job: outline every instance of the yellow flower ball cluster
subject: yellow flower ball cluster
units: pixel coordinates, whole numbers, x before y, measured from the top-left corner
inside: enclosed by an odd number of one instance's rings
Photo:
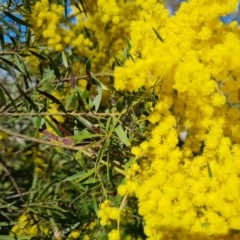
[[[240,177],[240,143],[240,110],[235,104],[240,102],[238,95],[240,70],[240,64],[237,59],[240,51],[240,28],[234,23],[228,25],[221,22],[220,17],[237,10],[238,0],[204,1],[192,0],[181,4],[180,8],[174,16],[169,16],[163,4],[156,1],[139,1],[137,3],[142,9],[140,18],[130,24],[130,35],[132,47],[131,54],[134,59],[129,59],[123,67],[117,67],[114,73],[115,77],[115,87],[119,90],[138,91],[142,86],[147,90],[153,89],[158,98],[157,102],[148,118],[150,125],[150,138],[131,150],[140,169],[134,167],[136,171],[130,167],[126,184],[119,187],[118,191],[120,195],[135,194],[139,202],[139,213],[144,217],[145,225],[145,233],[149,239],[214,239],[221,234],[221,239],[236,239],[240,230]],[[184,131],[188,134],[182,146],[178,145],[179,141],[179,134]]]
[[[109,225],[111,224],[111,220],[118,220],[120,217],[120,210],[118,208],[114,207],[111,206],[111,203],[108,199],[101,204],[101,208],[98,213],[99,218],[101,219],[100,222],[100,223],[102,226]]]
[[[115,24],[119,23],[120,16],[119,18],[120,9],[119,9],[117,4],[115,0],[108,1],[104,0],[99,0],[98,2],[98,6],[99,10],[103,15],[102,20],[105,24],[106,23],[110,21],[111,21]]]
[[[56,4],[50,4],[48,0],[41,0],[34,5],[32,14],[31,15],[31,24],[33,25],[35,33],[35,38],[39,38],[41,36],[45,39],[46,39],[48,45],[54,49],[54,50],[59,51],[63,50],[62,39],[63,35],[63,31],[60,25],[60,21],[63,15],[64,9],[64,7],[60,5]],[[40,34],[39,29],[43,30]]]

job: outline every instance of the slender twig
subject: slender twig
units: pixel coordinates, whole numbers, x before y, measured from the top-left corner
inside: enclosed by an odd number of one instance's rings
[[[79,113],[71,112],[67,113],[59,112],[52,113],[46,112],[42,112],[38,113],[34,112],[30,113],[29,112],[17,113],[4,112],[0,114],[3,116],[20,117],[24,117],[41,116],[52,116],[56,115],[67,116],[65,115],[72,116],[83,116],[90,117],[101,116],[105,117],[110,116],[117,116],[121,114],[122,113],[115,112],[117,113],[109,113],[111,112],[103,113],[97,113],[93,112]]]
[[[43,86],[45,84],[40,82],[41,83],[39,83],[35,86],[26,90],[25,89],[25,94],[28,94],[36,89],[37,89]],[[62,82],[69,82],[70,80],[70,78],[65,78],[58,80],[54,80],[50,82],[50,84],[54,84]],[[1,108],[0,107],[0,112],[6,111],[11,105],[12,104],[10,100],[8,103]],[[96,77],[107,76],[109,76],[113,74],[110,72],[104,72],[102,73],[95,74]],[[83,75],[81,76],[75,77],[76,80],[84,79],[88,79],[90,77],[87,75]],[[17,97],[17,98],[13,100],[15,102],[19,100],[20,98],[21,100],[21,96]]]
[[[4,52],[0,52],[0,55],[13,55],[17,53],[18,52],[12,51],[6,52],[2,51]]]
[[[5,197],[6,200],[16,198],[18,198],[22,196],[30,194],[30,191],[27,192],[19,194],[17,194]],[[37,192],[37,190],[34,191]]]
[[[5,171],[7,175],[10,179],[13,185],[17,192],[20,196],[21,201],[24,203],[25,203],[24,198],[23,200],[22,194],[17,184],[9,171],[6,164],[5,163],[1,158],[0,161],[2,163],[4,171]]]
[[[0,211],[0,214],[6,218],[9,222],[12,222],[12,218],[11,220],[5,213],[2,212],[4,211]]]
[[[88,147],[89,146],[71,146],[57,143],[43,140],[28,136],[18,133],[16,133],[8,129],[6,129],[0,125],[0,132],[2,132],[8,135],[23,139],[27,141],[38,143],[39,143],[52,146],[57,147],[68,149],[76,151],[82,150],[84,154],[91,157],[91,154],[85,151]],[[61,140],[61,138],[58,139]]]

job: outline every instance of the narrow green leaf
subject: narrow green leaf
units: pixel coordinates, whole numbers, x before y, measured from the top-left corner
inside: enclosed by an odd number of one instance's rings
[[[0,105],[5,105],[6,104],[6,100],[3,89],[1,87],[0,90]]]
[[[118,66],[123,66],[124,64],[124,62],[119,59],[110,49],[106,47],[109,52],[111,53],[115,60],[115,62],[117,65]]]
[[[73,98],[75,94],[74,90],[73,92],[72,90],[71,93],[68,97],[66,101],[65,106],[66,111],[67,111],[69,107],[73,100]]]
[[[31,42],[31,31],[32,30],[28,29],[26,37],[26,42],[25,42],[27,47],[29,47]]]
[[[1,28],[0,31],[0,38],[1,46],[1,50],[4,51],[5,47],[4,35]]]
[[[132,47],[130,42],[129,38],[125,37],[125,42],[126,40],[128,50],[130,51]]]
[[[82,171],[78,173],[66,178],[64,181],[72,181],[78,179],[82,177],[86,174],[88,173],[86,171]]]
[[[59,99],[58,99],[54,96],[47,92],[41,91],[42,90],[37,90],[37,91],[49,99],[53,102],[57,104],[59,107],[59,109],[65,113],[67,113],[63,105]]]
[[[154,29],[156,28],[152,28],[158,39],[162,42],[164,42],[163,38],[161,37],[159,33]]]
[[[55,124],[51,122],[51,121],[46,118],[45,119],[46,123],[51,127],[58,136],[62,137],[62,134],[55,125]]]
[[[87,14],[83,1],[82,0],[79,0],[84,12],[84,13],[87,18]]]
[[[104,155],[107,150],[108,147],[110,143],[110,141],[108,138],[107,140],[103,145],[98,153],[96,161],[96,165],[100,164],[99,163],[102,159]]]
[[[15,110],[16,112],[17,110],[17,108],[14,101],[9,93],[1,83],[0,84],[1,88],[2,88],[8,97]]]
[[[135,157],[131,157],[125,164],[124,166],[127,171],[130,166],[131,166],[135,159]]]
[[[88,59],[86,63],[86,74],[90,74],[91,70],[91,66],[93,57],[95,55],[91,55]]]
[[[122,112],[122,111],[124,108],[123,102],[124,98],[123,96],[120,98],[119,98],[116,104],[116,107],[118,112]]]
[[[38,111],[38,109],[35,103],[24,91],[19,84],[16,84],[18,90],[20,94],[26,101],[26,103],[28,102],[32,108],[33,109],[36,111]],[[26,105],[27,107],[27,104]]]
[[[21,37],[21,33],[7,21],[3,18],[1,17],[0,16],[0,21],[5,25],[11,30],[15,33],[16,33],[17,36]]]
[[[95,111],[98,111],[102,98],[102,90],[101,85],[97,85],[96,88],[98,92],[98,93],[95,97],[93,102],[95,107]]]
[[[15,53],[14,56],[14,61],[18,68],[20,69],[22,73],[24,73],[24,69],[17,55]]]
[[[65,53],[64,52],[63,50],[62,53],[62,57],[63,63],[66,68],[68,68],[69,65],[68,64],[67,58]]]
[[[99,180],[95,178],[91,177],[87,179],[87,180],[82,183],[83,184],[92,184],[98,182],[99,182]]]
[[[38,202],[43,198],[41,197],[45,197],[44,196],[47,192],[53,185],[54,184],[59,180],[57,178],[55,179],[49,183],[45,185],[43,189],[39,194],[39,195],[36,200],[35,202],[37,203]]]
[[[0,222],[0,227],[3,226],[10,226],[17,225],[18,222],[10,221],[12,222]]]
[[[108,89],[102,82],[98,80],[94,73],[90,72],[90,74],[93,80],[93,84],[98,85],[100,85],[103,91],[104,90],[108,90]]]
[[[59,70],[56,64],[50,55],[47,55],[47,57],[49,60],[52,66],[54,72],[57,79],[60,79],[61,75]]]
[[[15,237],[17,236],[12,236],[0,235],[0,239],[3,240],[29,240],[29,236],[19,236]]]
[[[123,143],[128,146],[130,145],[129,139],[128,139],[126,134],[123,129],[121,125],[118,125],[115,129],[115,131],[118,136]]]
[[[106,124],[106,131],[110,130],[109,129],[110,124],[112,119],[111,117],[108,117]]]
[[[92,123],[91,123],[87,120],[80,116],[76,116],[76,119],[86,126],[88,128],[92,130]]]
[[[45,119],[39,116],[37,116],[33,118],[34,125],[36,129],[35,131],[35,135],[34,133],[35,137],[39,132],[39,129],[42,127],[45,122]]]
[[[19,71],[19,72],[23,72],[21,70],[17,65],[10,61],[5,58],[4,58],[0,56],[0,58],[1,60],[12,68],[13,68]]]
[[[207,163],[207,167],[209,178],[212,178],[213,176],[210,165],[211,164]]]
[[[7,17],[8,17],[14,21],[21,25],[23,25],[27,27],[32,27],[32,25],[28,22],[21,19],[13,15],[9,12],[5,11],[3,11]]]
[[[101,134],[88,134],[90,133],[86,134],[84,136],[84,134],[76,136],[74,136],[74,145],[80,143],[81,143],[81,141],[85,139],[100,138],[104,136]]]
[[[78,160],[82,159],[83,155],[82,157],[82,151],[81,150],[79,151],[75,154],[75,159]]]
[[[102,164],[101,166],[100,166],[97,168],[95,167],[90,170],[84,173],[86,174],[83,175],[74,182],[77,183],[78,183],[84,180],[90,176],[103,166]]]
[[[75,87],[77,94],[77,95],[79,99],[83,105],[82,107],[86,110],[90,110],[89,109],[88,105],[86,101],[87,96],[84,95],[79,87],[75,86]]]
[[[31,8],[31,4],[30,0],[26,0],[26,4],[25,5],[29,11],[31,13],[32,13]]]
[[[28,51],[38,58],[42,60],[47,60],[47,58],[43,55],[33,51],[29,49],[28,50]]]
[[[26,66],[24,62],[22,62],[24,69],[24,71],[27,77],[32,84],[32,80],[28,71],[27,70]]]

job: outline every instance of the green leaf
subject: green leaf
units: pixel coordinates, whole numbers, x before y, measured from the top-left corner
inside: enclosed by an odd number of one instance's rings
[[[92,130],[92,123],[91,123],[87,120],[80,116],[76,116],[76,119],[86,126],[87,128]]]
[[[74,136],[74,144],[82,143],[80,142],[85,139],[100,138],[104,136],[101,134],[91,134],[87,131],[89,133],[85,134],[81,134],[76,136]],[[84,130],[86,130],[85,128]]]
[[[91,66],[93,57],[95,55],[91,55],[88,59],[86,63],[86,74],[90,74],[91,70]]]
[[[17,55],[15,53],[14,56],[14,61],[17,66],[21,71],[23,74],[25,72],[23,67]]]
[[[3,240],[29,240],[29,236],[19,236],[15,237],[17,236],[12,236],[0,235],[0,239]]]
[[[60,79],[61,75],[59,70],[56,64],[53,59],[52,59],[50,55],[47,55],[47,57],[49,60],[52,66],[54,72],[57,79]]]
[[[108,88],[103,84],[101,83],[103,82],[99,81],[95,75],[95,73],[94,75],[91,71],[90,74],[93,80],[93,84],[98,85],[100,85],[103,91],[104,90],[108,90]]]
[[[80,171],[82,172],[79,172],[71,176],[66,178],[64,181],[72,181],[80,178],[86,174],[88,172],[84,171]]]
[[[124,62],[119,59],[108,47],[107,50],[111,53],[114,58],[117,65],[118,66],[123,66],[124,64]]]
[[[11,30],[16,33],[17,36],[21,37],[21,33],[7,21],[3,18],[1,17],[0,16],[0,21],[5,25]]]
[[[99,182],[99,180],[95,178],[90,177],[90,178],[87,179],[87,180],[82,183],[83,184],[92,184],[98,182]]]
[[[83,107],[85,110],[89,110],[89,109],[88,105],[86,101],[87,97],[81,90],[79,87],[75,86],[75,89],[77,93],[77,95],[79,99],[83,105]]]
[[[130,51],[132,47],[130,42],[129,38],[125,37],[125,38],[127,45],[128,51]]]
[[[95,167],[87,171],[82,171],[78,173],[66,178],[64,181],[74,181],[75,179],[75,183],[78,183],[84,180],[89,177],[94,173],[100,168],[104,166],[102,165],[97,168]]]
[[[135,159],[135,157],[131,157],[125,164],[124,166],[126,170],[131,166]]]
[[[30,23],[19,18],[6,11],[3,11],[7,17],[8,17],[14,21],[21,25],[23,25],[27,27],[32,27],[32,25]]]
[[[4,51],[5,47],[4,35],[1,28],[0,29],[0,38],[1,46],[1,50]]]
[[[5,105],[6,104],[6,100],[3,89],[1,87],[0,90],[0,105]]]
[[[60,100],[58,99],[54,96],[47,92],[41,91],[42,90],[37,90],[37,91],[49,99],[53,102],[57,104],[59,107],[59,109],[65,113],[67,113],[66,110]]]
[[[66,111],[67,111],[69,107],[73,100],[74,95],[75,97],[75,92],[73,91],[71,91],[71,93],[68,97],[66,101],[65,106]]]
[[[164,41],[158,32],[153,28],[152,28],[158,39],[162,42],[164,42]]]
[[[95,111],[98,111],[102,98],[102,89],[100,84],[96,86],[97,91],[98,93],[95,97],[93,102],[95,107]]]
[[[28,200],[30,204],[33,200],[34,201],[35,190],[34,192],[35,188],[36,190],[38,179],[38,174],[35,172],[34,171],[33,178],[31,188],[29,199],[30,200]]]
[[[3,226],[11,226],[16,225],[19,223],[17,222],[12,221],[10,222],[0,222],[0,227]]]
[[[19,72],[23,72],[21,70],[17,65],[10,61],[5,58],[4,58],[0,56],[0,59],[12,68],[13,68],[19,71]]]
[[[28,50],[28,51],[38,58],[42,60],[47,60],[47,58],[43,55],[33,51],[29,49]]]
[[[67,58],[65,53],[64,52],[63,50],[62,53],[62,57],[63,63],[66,68],[68,68],[69,65],[68,64]]]
[[[28,29],[26,37],[26,41],[25,42],[27,47],[31,46],[30,45],[31,39],[31,31],[32,30]]]
[[[36,111],[38,111],[37,105],[35,103],[24,91],[19,84],[16,84],[18,90],[21,96],[24,97],[25,101],[26,99],[26,103],[28,102],[32,108],[33,109]],[[26,105],[27,107],[27,104]]]
[[[99,163],[102,159],[104,155],[107,150],[108,147],[110,143],[110,141],[108,138],[107,140],[103,145],[98,153],[96,161],[96,165],[100,164]]]
[[[39,195],[36,200],[35,202],[37,203],[38,202],[42,199],[47,192],[53,185],[54,184],[58,181],[56,177],[54,180],[44,186],[43,190],[39,193]]]
[[[83,155],[82,157],[82,151],[81,150],[79,151],[75,154],[75,159],[78,160],[82,159]]]
[[[35,132],[34,136],[35,135],[36,136],[39,132],[39,130],[43,125],[45,123],[45,119],[39,116],[37,116],[33,118],[33,122],[36,129]]]
[[[25,5],[29,11],[31,13],[32,13],[31,8],[31,4],[30,0],[26,0],[26,4]]]
[[[48,118],[45,118],[45,120],[54,131],[54,132],[58,134],[58,136],[62,137],[62,134],[55,125],[56,124],[52,123],[49,119],[48,121]]]
[[[116,104],[116,107],[118,112],[122,112],[122,111],[124,108],[123,102],[124,98],[123,96],[119,98]]]
[[[210,165],[211,164],[207,163],[207,167],[209,178],[212,178],[213,176]]]
[[[121,125],[118,125],[115,129],[116,134],[117,134],[120,139],[125,145],[130,146],[130,142],[129,139],[128,139],[126,134],[123,129]]]
[[[109,127],[111,123],[112,118],[110,117],[108,117],[106,124],[106,131],[110,130],[109,129]]]

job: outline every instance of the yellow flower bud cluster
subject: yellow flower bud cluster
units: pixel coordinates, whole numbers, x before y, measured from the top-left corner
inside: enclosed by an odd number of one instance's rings
[[[126,184],[120,186],[118,190],[120,195],[134,194],[138,198],[139,204],[139,213],[144,217],[145,225],[145,233],[149,239],[214,239],[221,234],[221,239],[235,239],[239,236],[230,230],[240,230],[240,177],[240,167],[239,163],[240,153],[240,110],[235,104],[240,102],[238,95],[240,71],[240,64],[237,60],[240,50],[240,32],[235,23],[229,25],[222,23],[220,17],[237,9],[238,0],[223,1],[201,1],[193,0],[182,3],[180,8],[174,16],[169,16],[163,5],[157,1],[138,1],[138,6],[142,7],[141,18],[131,23],[130,32],[133,59],[128,59],[123,67],[117,67],[114,73],[115,77],[115,87],[119,90],[138,91],[142,86],[147,90],[153,89],[158,99],[148,118],[150,125],[150,137],[132,150],[140,169],[129,168]],[[179,135],[184,130],[187,134],[182,146],[178,146]]]
[[[63,30],[60,25],[60,21],[63,15],[64,9],[64,7],[60,5],[56,4],[50,4],[48,0],[42,0],[38,2],[37,2],[33,8],[33,11],[31,17],[31,24],[33,25],[35,33],[35,38],[39,38],[41,36],[45,39],[46,39],[48,45],[57,51],[61,51],[63,48],[62,40],[63,34]],[[41,32],[39,32],[39,29],[41,29]]]
[[[102,226],[109,225],[111,224],[111,220],[118,220],[120,217],[120,210],[118,208],[114,207],[111,206],[111,203],[108,199],[101,204],[100,209],[98,213],[98,215],[100,219],[100,223]]]
[[[109,22],[111,20],[114,24],[118,24],[119,22],[120,17],[119,16],[120,10],[116,2],[116,0],[112,0],[108,1],[104,0],[100,0],[98,1],[98,5],[99,11],[103,14],[102,21],[105,23]]]

